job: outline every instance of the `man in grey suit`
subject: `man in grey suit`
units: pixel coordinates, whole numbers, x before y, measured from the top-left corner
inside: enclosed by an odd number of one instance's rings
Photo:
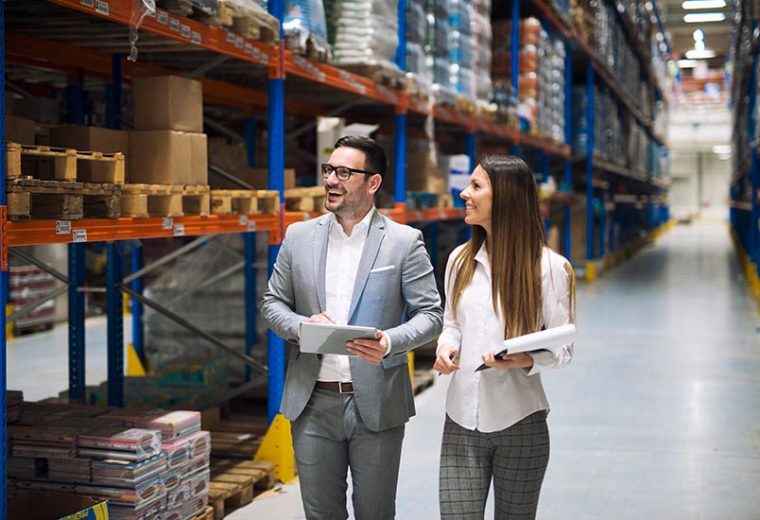
[[[289,226],[260,308],[271,330],[288,341],[289,357],[281,411],[292,423],[293,442],[306,518],[333,520],[348,518],[346,506],[347,470],[351,468],[354,510],[357,520],[394,518],[396,489],[405,423],[415,413],[412,389],[408,371],[407,351],[436,339],[442,327],[442,311],[432,267],[419,230],[390,221],[374,208],[373,200],[388,166],[385,152],[372,138],[349,136],[339,139],[327,163],[321,166],[328,213],[322,217]],[[301,322],[363,325],[377,328],[375,339],[356,339],[346,344],[353,356],[301,354],[297,346]]]

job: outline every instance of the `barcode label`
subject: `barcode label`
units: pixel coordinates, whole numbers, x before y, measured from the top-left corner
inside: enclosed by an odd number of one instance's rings
[[[189,26],[187,25],[182,24],[180,32],[182,37],[189,38],[191,37],[191,30]]]
[[[246,226],[248,223],[248,216],[246,215],[240,215],[239,218],[239,225],[242,226]]]
[[[75,229],[77,230],[73,230],[73,242],[77,243],[82,242],[86,242],[87,240],[87,230],[85,229]]]
[[[169,21],[169,17],[168,13],[163,11],[159,11],[157,17],[158,24],[167,25]]]
[[[69,221],[62,221],[58,220],[60,221],[56,221],[56,234],[70,234],[71,232],[71,222]]]
[[[202,42],[202,38],[200,33],[195,31],[193,32],[192,33],[191,40],[193,44],[200,45]]]
[[[173,229],[173,219],[171,218],[164,217],[162,221],[162,230],[169,230]]]
[[[110,10],[108,2],[104,1],[98,0],[95,5],[96,11],[102,14],[108,15]]]
[[[87,7],[91,7],[90,8],[94,7],[94,0],[81,0],[81,4]]]
[[[185,228],[184,224],[178,224],[174,226],[174,236],[184,236],[185,234]]]
[[[170,18],[169,23],[170,30],[177,32],[181,31],[180,30],[180,24],[179,20],[174,18]]]
[[[249,221],[248,224],[247,228],[249,232],[257,231],[256,230],[256,222],[254,221]]]

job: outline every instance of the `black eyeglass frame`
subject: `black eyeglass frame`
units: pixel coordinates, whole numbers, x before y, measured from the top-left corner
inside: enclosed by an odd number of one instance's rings
[[[320,167],[321,172],[324,179],[328,178],[334,171],[339,180],[344,181],[349,180],[352,174],[376,175],[378,173],[359,169],[352,168],[345,166],[333,166],[324,162]],[[345,170],[348,172],[341,175],[338,170]],[[328,172],[324,171],[329,168],[331,170]]]

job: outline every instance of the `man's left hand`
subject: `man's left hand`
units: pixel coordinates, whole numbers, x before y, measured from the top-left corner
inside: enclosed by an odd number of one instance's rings
[[[387,349],[387,343],[384,334],[378,330],[374,340],[370,339],[355,339],[346,344],[348,351],[356,355],[368,363],[375,365],[379,365],[386,353]]]

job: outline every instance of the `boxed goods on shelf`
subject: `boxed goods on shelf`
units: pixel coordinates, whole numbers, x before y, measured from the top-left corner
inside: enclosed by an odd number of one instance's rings
[[[433,78],[433,57],[427,53],[428,20],[425,8],[425,0],[408,0],[407,4],[406,21],[406,66],[407,76],[414,82],[416,91],[427,93],[432,86]]]
[[[125,169],[129,154],[129,132],[109,129],[84,126],[66,126],[50,128],[50,146],[72,148],[82,151],[95,151],[110,153],[119,152],[125,155]],[[114,179],[110,165],[102,162],[83,161],[78,165],[77,174],[78,180],[85,182],[124,183],[124,177]]]
[[[479,100],[490,100],[492,89],[491,74],[492,52],[491,0],[474,0],[471,17],[471,24],[473,55],[473,97]]]
[[[156,77],[137,77],[133,79],[132,87],[134,108],[134,129],[139,131],[150,130],[170,130],[199,133],[203,132],[203,101],[202,84],[198,81],[176,76],[158,76]]]
[[[55,288],[56,280],[49,274],[43,271],[39,267],[31,265],[10,266],[9,287],[9,301],[15,309],[19,309],[30,303],[38,300]],[[13,324],[15,333],[20,333],[52,327],[55,319],[55,300],[49,300],[15,320]]]
[[[198,158],[204,153],[206,134],[197,134],[168,130],[151,130],[129,132],[131,159],[129,163],[129,170],[127,178],[128,183],[145,184],[193,185],[200,184],[208,184],[207,164]]]
[[[18,117],[6,115],[5,118],[5,140],[16,143],[30,145],[35,144],[35,129],[36,125],[34,121]]]

